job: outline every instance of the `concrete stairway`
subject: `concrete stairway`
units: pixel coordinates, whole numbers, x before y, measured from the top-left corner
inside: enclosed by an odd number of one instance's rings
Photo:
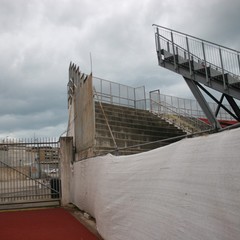
[[[98,101],[95,104],[95,130],[96,134],[95,138],[96,140],[95,151],[96,155],[109,153],[123,155],[139,153],[145,151],[146,151],[172,143],[174,140],[144,145],[147,143],[179,136],[186,134],[174,126],[156,116],[148,111],[135,109],[126,107],[102,103],[102,109]],[[116,148],[114,143],[114,139],[118,148],[118,152],[114,152]],[[109,126],[112,131],[110,133]],[[104,116],[105,113],[106,119]]]
[[[187,133],[191,134],[203,131],[211,130],[211,126],[205,122],[197,118],[188,116],[184,116],[179,114],[161,114],[161,118],[172,124],[176,127],[181,129]]]

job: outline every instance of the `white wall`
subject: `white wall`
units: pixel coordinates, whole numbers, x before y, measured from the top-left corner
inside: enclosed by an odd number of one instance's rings
[[[240,239],[240,128],[220,133],[191,139],[186,139],[168,146],[143,153],[129,156],[121,156],[117,157],[110,155],[90,159],[74,163],[74,170],[72,174],[71,191],[72,202],[96,218],[98,230],[105,240],[157,240],[161,239],[182,240],[201,239],[208,240],[233,240]]]

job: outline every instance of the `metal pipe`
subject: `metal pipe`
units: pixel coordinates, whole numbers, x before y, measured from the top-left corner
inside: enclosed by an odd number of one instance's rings
[[[207,64],[205,50],[204,42],[202,40],[202,47],[204,62],[205,71],[206,77],[206,82],[209,83],[209,80],[207,68]]]
[[[172,49],[173,53],[174,65],[175,71],[177,67],[176,58],[174,44],[173,34],[171,31],[171,35]]]
[[[226,81],[224,72],[224,68],[222,56],[221,48],[219,48],[219,53],[221,66],[223,81],[224,85],[224,89],[227,89]]]
[[[157,27],[157,37],[155,34],[156,40],[157,47],[156,45],[157,49],[157,51],[159,64],[161,64],[163,61],[161,51],[161,47],[159,34],[159,30]]]
[[[191,59],[190,54],[189,46],[188,37],[186,37],[186,41],[187,49],[188,57],[189,67],[190,75],[194,74],[192,72],[191,60],[190,57]]]
[[[238,62],[239,72],[239,76],[240,74],[240,55],[238,54],[237,56]]]

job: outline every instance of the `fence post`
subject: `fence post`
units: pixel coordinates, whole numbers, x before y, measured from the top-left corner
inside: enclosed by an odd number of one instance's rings
[[[161,48],[160,39],[159,30],[157,26],[156,31],[157,31],[155,36],[156,40],[155,38],[157,52],[158,54],[158,58],[159,64],[160,66],[163,62],[163,61],[161,53]]]
[[[186,35],[186,41],[187,51],[189,64],[189,68],[190,76],[194,75],[193,74],[191,60],[190,52],[189,45],[188,37]]]
[[[209,79],[207,67],[207,63],[206,59],[205,48],[204,42],[202,40],[202,47],[203,53],[204,63],[206,78],[206,82],[209,83]]]
[[[225,76],[224,70],[224,66],[223,61],[221,48],[219,48],[219,54],[221,66],[223,81],[225,91],[227,88]]]
[[[134,109],[136,109],[136,88],[134,88]]]
[[[147,110],[147,104],[146,93],[145,86],[143,86],[144,94],[144,101],[145,99],[144,104],[145,102],[144,110]]]
[[[70,183],[71,179],[71,166],[73,159],[73,138],[71,137],[61,137],[60,140],[60,163],[61,183],[61,190],[62,194],[61,201],[61,205],[64,206],[70,203],[71,201],[71,195],[70,191],[71,187]]]
[[[177,68],[177,63],[175,51],[174,43],[173,34],[171,30],[171,35],[172,47],[173,55],[174,63],[174,67],[176,71]]]
[[[238,53],[237,55],[238,65],[239,69],[238,73],[240,73],[240,55]]]

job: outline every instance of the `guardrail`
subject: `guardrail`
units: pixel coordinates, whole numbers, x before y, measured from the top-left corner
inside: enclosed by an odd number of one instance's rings
[[[138,87],[136,88],[121,84],[113,82],[103,79],[97,77],[93,77],[93,82],[94,88],[98,96],[97,101],[100,101],[106,103],[112,104],[129,107],[133,108],[137,108],[137,102],[146,99],[145,87],[144,86]]]
[[[98,98],[95,98],[96,101],[128,107],[145,110],[150,110],[150,102],[148,98],[146,98],[145,86],[135,88],[124,85],[95,77],[93,77],[93,82]],[[207,118],[196,100],[183,98],[162,94],[160,94],[160,91],[150,91],[150,99],[155,100],[156,98],[156,102],[161,102],[161,106],[159,106],[162,112],[172,108],[172,111],[179,112],[183,113],[184,112],[189,116],[196,118]],[[218,114],[218,119],[223,120],[234,120],[232,116],[228,114],[225,110],[221,108]],[[216,103],[208,103],[213,112],[215,112],[218,106]],[[230,105],[225,104],[225,107],[231,111],[233,110]],[[166,113],[171,110],[168,110]],[[167,108],[163,106],[167,106]]]
[[[188,133],[192,133],[202,131],[210,130],[211,126],[202,121],[201,120],[190,115],[178,108],[168,104],[166,102],[160,101],[162,102],[157,102],[151,99],[150,100],[150,110],[151,112],[156,114],[160,117],[171,123],[177,127],[183,130]]]
[[[233,49],[222,46],[190,35],[177,31],[161,26],[153,24],[155,28],[156,48],[159,52],[163,49],[174,55],[176,54],[184,59],[193,60],[202,64],[207,67],[208,66],[213,68],[219,71],[223,74],[227,73],[233,77],[232,83],[236,83],[240,82],[240,52]]]

